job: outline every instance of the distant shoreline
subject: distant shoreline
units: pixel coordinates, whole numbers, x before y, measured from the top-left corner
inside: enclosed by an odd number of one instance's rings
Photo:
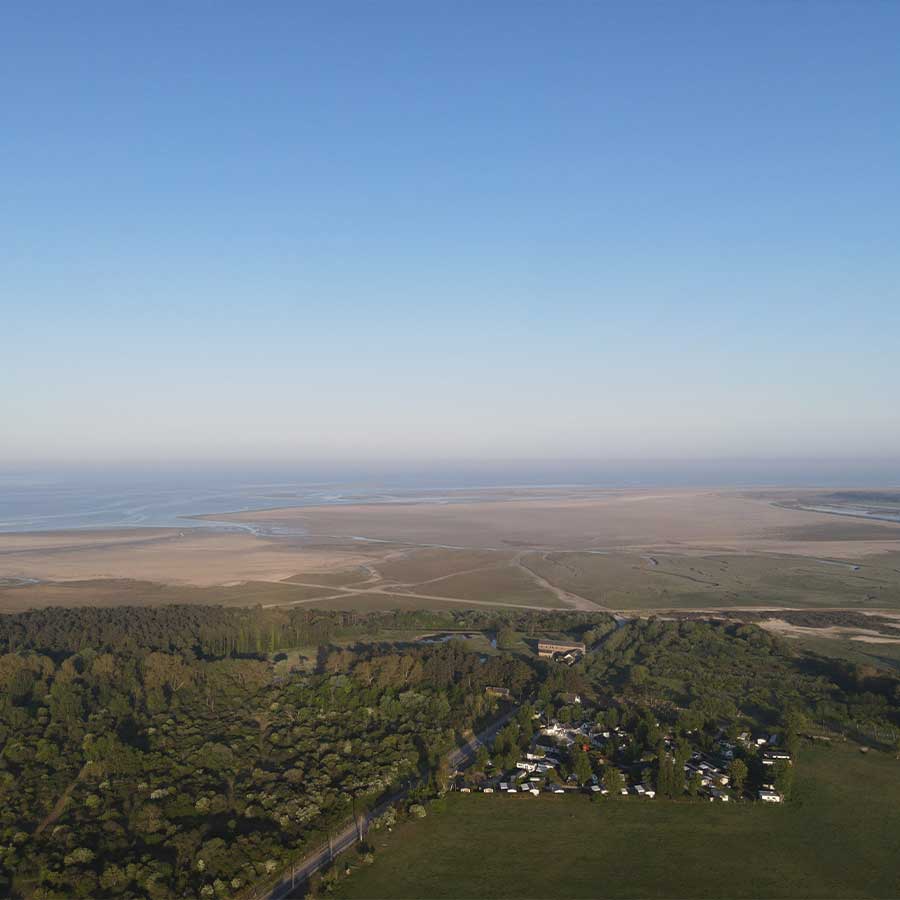
[[[679,489],[599,489],[460,492],[458,502],[364,498],[366,502],[267,506],[190,515],[177,527],[96,528],[0,534],[1,611],[38,605],[198,602],[275,606],[321,604],[335,608],[439,608],[482,605],[586,609],[650,609],[764,606],[770,607],[845,606],[856,609],[900,607],[900,522],[797,508],[827,501],[824,492]],[[853,509],[865,507],[856,494]]]
[[[417,479],[376,481],[321,482],[276,480],[266,481],[235,475],[229,478],[154,479],[145,477],[88,480],[72,475],[18,483],[0,480],[0,534],[161,528],[230,527],[243,516],[303,508],[316,509],[348,506],[365,507],[392,507],[461,505],[494,501],[583,499],[658,492],[675,493],[709,492],[768,496],[774,499],[807,501],[812,494],[852,491],[856,496],[896,491],[889,487],[842,488],[830,482],[817,487],[801,482],[732,479],[704,485],[702,479],[658,478],[636,479],[612,477],[591,482],[549,478],[543,482],[505,484],[501,477],[487,484],[474,477],[470,483],[457,483],[440,475],[415,483]]]
[[[152,531],[207,530],[222,532],[241,531],[264,536],[274,536],[253,523],[253,519],[283,514],[296,518],[307,512],[311,515],[322,511],[346,508],[423,509],[497,503],[584,502],[619,497],[666,495],[676,496],[707,495],[728,495],[764,500],[782,509],[900,526],[900,491],[896,491],[898,502],[897,513],[875,508],[861,508],[861,498],[870,493],[882,506],[885,491],[894,492],[890,487],[863,489],[858,488],[724,485],[699,487],[617,486],[548,484],[540,485],[409,488],[409,496],[403,496],[403,491],[373,490],[371,494],[351,492],[336,492],[335,500],[323,502],[320,497],[309,497],[310,502],[296,502],[245,506],[216,511],[173,513],[164,524],[156,521],[69,525],[46,527],[19,527],[9,522],[0,524],[0,537],[8,535],[60,535],[78,533],[100,536]],[[845,510],[837,503],[815,505],[807,501],[823,493],[833,494],[852,489],[856,498]]]

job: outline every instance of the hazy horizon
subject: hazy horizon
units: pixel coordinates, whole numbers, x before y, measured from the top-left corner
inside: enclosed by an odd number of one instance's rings
[[[0,26],[0,898],[510,898],[897,897],[900,818],[900,330],[900,0],[451,0],[158,2],[5,0]]]
[[[387,459],[360,458],[337,460],[288,460],[283,458],[229,461],[210,459],[170,459],[56,464],[32,461],[0,465],[0,487],[18,482],[24,484],[61,480],[132,483],[143,479],[168,481],[276,484],[283,482],[313,486],[333,484],[378,486],[447,488],[537,486],[697,486],[734,487],[764,485],[791,487],[884,486],[900,485],[900,460],[892,458],[825,459],[783,458],[740,458],[674,459],[652,458],[590,459],[559,458],[459,459]]]
[[[7,3],[0,46],[4,132],[0,188],[8,209],[0,224],[0,293],[4,298],[0,465],[135,464],[169,460],[228,466],[251,460],[298,464],[483,459],[856,459],[900,460],[898,336],[900,332],[900,116],[900,4],[492,3],[475,6],[408,3],[127,7],[102,1],[52,7]]]

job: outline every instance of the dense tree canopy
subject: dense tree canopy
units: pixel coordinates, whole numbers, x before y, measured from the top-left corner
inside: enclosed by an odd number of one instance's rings
[[[795,756],[798,735],[814,727],[848,731],[893,748],[900,728],[900,681],[893,675],[794,652],[789,646],[757,627],[726,622],[635,620],[617,628],[607,614],[477,610],[359,614],[308,609],[273,610],[190,607],[46,610],[0,618],[0,893],[38,897],[237,896],[252,883],[269,881],[352,813],[412,784],[411,802],[447,784],[446,753],[512,701],[519,709],[497,736],[492,753],[497,767],[513,767],[534,737],[534,710],[567,721],[588,721],[607,729],[626,728],[615,762],[655,782],[659,796],[677,798],[700,789],[694,775],[685,783],[684,763],[692,747],[751,726],[777,732]],[[590,652],[574,666],[540,660],[522,649],[521,636],[560,633],[584,640]],[[481,630],[506,635],[498,650],[478,654],[459,642],[420,644],[407,636],[425,629]],[[761,762],[749,755],[734,760],[729,773],[735,786],[761,781]],[[582,785],[592,779],[591,754],[576,743],[564,767]],[[314,664],[303,671],[276,665],[280,649],[312,646]],[[789,797],[794,768],[779,762],[769,774],[779,791]],[[607,791],[618,795],[623,777],[613,765],[597,770]]]
[[[249,884],[283,869],[290,859],[322,840],[329,827],[347,819],[354,804],[373,802],[401,784],[430,774],[461,734],[495,712],[498,701],[484,691],[488,684],[504,684],[516,696],[531,688],[535,670],[512,656],[484,658],[451,644],[390,649],[369,644],[348,651],[323,645],[318,671],[277,677],[272,663],[263,658],[204,657],[196,642],[205,627],[220,628],[219,610],[210,610],[208,621],[190,608],[147,617],[122,641],[126,649],[112,649],[119,616],[101,617],[93,634],[75,627],[92,616],[41,617],[48,630],[44,637],[37,627],[29,640],[53,644],[53,655],[23,649],[0,656],[0,892],[42,896],[232,896]],[[178,621],[167,650],[159,649],[165,614]],[[32,634],[33,616],[17,636]],[[78,640],[78,652],[60,649]],[[326,615],[329,628],[343,624]]]

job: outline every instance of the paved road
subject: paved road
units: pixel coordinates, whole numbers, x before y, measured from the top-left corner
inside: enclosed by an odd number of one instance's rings
[[[266,894],[258,895],[269,900],[285,900],[313,874],[328,864],[334,857],[353,846],[359,838],[359,832],[365,833],[373,820],[383,814],[388,808],[406,795],[413,785],[409,785],[398,791],[368,813],[358,817],[358,823],[350,822],[339,832],[332,836],[331,847],[326,846],[311,853],[296,865],[293,874],[289,873]],[[446,759],[452,768],[458,768],[473,760],[480,746],[491,742],[499,731],[517,711],[517,707],[511,710],[462,746],[449,753]]]

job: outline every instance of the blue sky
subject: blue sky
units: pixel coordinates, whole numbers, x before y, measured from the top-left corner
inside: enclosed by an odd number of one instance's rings
[[[0,462],[79,461],[525,458],[900,457],[900,249],[900,5],[893,3],[366,3],[6,3],[0,13],[0,300],[3,306]]]

